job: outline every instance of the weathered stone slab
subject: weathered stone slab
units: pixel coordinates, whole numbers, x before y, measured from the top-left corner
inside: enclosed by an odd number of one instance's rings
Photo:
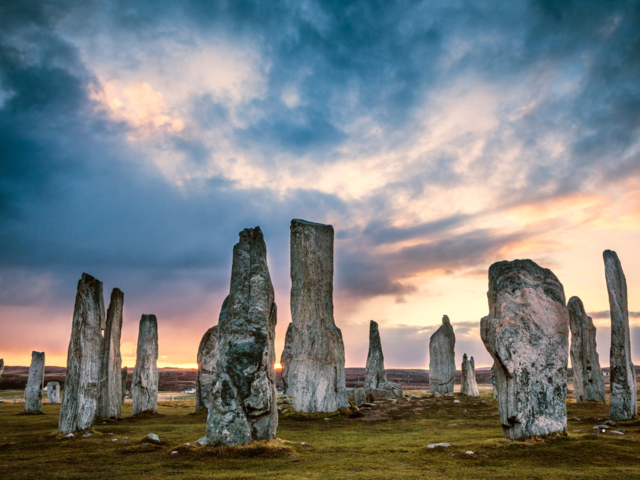
[[[101,325],[105,324],[103,289],[102,283],[84,272],[78,284],[75,303],[71,336],[68,353],[64,393],[59,416],[59,432],[67,434],[90,429],[95,418],[98,399],[98,384],[102,338]]]
[[[577,402],[593,401],[606,403],[606,390],[604,376],[599,363],[599,356],[597,352],[596,335],[596,329],[591,318],[587,315],[582,302],[578,297],[574,296],[568,301],[568,308],[570,319],[571,341],[570,353],[573,372],[573,386]]]
[[[215,370],[218,357],[218,327],[214,326],[207,330],[202,338],[199,346],[197,358],[198,368],[196,388],[196,411],[200,411],[205,408],[209,409],[211,406],[211,401],[210,396],[215,374]]]
[[[121,403],[125,403],[125,399],[127,391],[128,368],[126,366],[121,368]]]
[[[49,403],[60,403],[60,384],[57,382],[48,382],[47,387],[47,394]]]
[[[393,391],[384,389],[376,388],[372,388],[370,389],[366,389],[367,397],[370,402],[388,400],[396,398]]]
[[[288,393],[292,396],[294,410],[303,413],[332,412],[349,406],[346,396],[344,343],[340,329],[335,325],[333,311],[333,273],[334,269],[333,254],[334,228],[330,225],[325,225],[294,219],[291,223],[291,310],[293,327],[292,358],[288,376]]]
[[[387,381],[388,382],[383,382],[379,383],[377,388],[385,390],[392,392],[394,398],[403,398],[403,392],[401,384],[395,382],[391,382]]]
[[[136,415],[148,411],[157,411],[159,373],[157,365],[158,355],[158,333],[156,316],[152,314],[143,314],[140,321],[137,348],[136,364],[134,369],[131,389],[133,402],[132,415]]]
[[[505,437],[517,439],[566,431],[566,404],[569,316],[565,303],[563,286],[551,271],[540,267],[531,260],[517,260],[494,263],[489,270],[489,288],[488,295],[490,315],[481,319],[481,337],[495,364],[494,370],[500,418]]]
[[[27,412],[40,412],[42,409],[42,392],[44,380],[45,358],[45,353],[33,351],[32,354],[32,359],[29,371],[27,383],[25,391],[25,406],[24,410]]]
[[[4,371],[4,360],[2,359],[0,359],[0,377],[1,377]]]
[[[359,407],[366,403],[366,393],[364,388],[358,388],[354,390],[354,402],[355,406]]]
[[[430,391],[433,393],[453,393],[454,387],[456,370],[455,361],[455,335],[448,316],[444,315],[442,321],[442,326],[430,337],[429,352],[430,357],[429,372]]]
[[[616,252],[605,250],[603,254],[605,266],[605,273],[610,306],[611,320],[610,378],[610,418],[615,421],[630,420],[637,414],[637,396],[636,377],[631,354],[627,290],[626,279]]]
[[[377,322],[370,320],[369,344],[369,348],[366,367],[364,386],[365,389],[378,388],[378,385],[387,381],[386,372],[384,366],[384,360],[378,326]]]
[[[122,397],[121,365],[122,361],[120,348],[121,332],[123,321],[123,309],[124,293],[116,287],[112,292],[109,307],[107,311],[107,317],[101,351],[101,360],[99,380],[99,387],[98,406],[96,416],[100,418],[120,418],[121,411]]]
[[[207,422],[207,437],[209,444],[230,446],[275,438],[278,420],[275,379],[275,330],[277,319],[277,312],[272,284],[267,263],[267,250],[260,227],[243,230],[240,234],[240,242],[234,246],[230,292],[223,304],[218,325],[218,355]]]
[[[285,343],[283,351],[281,357],[280,363],[282,367],[281,375],[283,386],[283,394],[287,396],[288,386],[288,376],[290,368],[293,352],[292,344],[293,340],[293,322],[288,325],[287,331],[285,337]]]
[[[466,352],[463,356],[462,369],[461,390],[461,394],[471,396],[478,396],[479,394],[478,388],[476,380],[475,367],[475,363],[473,357],[469,360],[468,360]]]

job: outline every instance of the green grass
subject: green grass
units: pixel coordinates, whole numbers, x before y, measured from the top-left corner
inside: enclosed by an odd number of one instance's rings
[[[244,479],[365,478],[369,479],[442,478],[607,478],[640,478],[640,420],[619,425],[628,431],[623,437],[606,434],[592,438],[592,427],[608,419],[608,405],[568,403],[569,418],[581,418],[569,421],[568,435],[519,442],[504,440],[498,419],[496,400],[490,397],[457,397],[461,403],[455,405],[452,397],[405,401],[374,408],[357,419],[338,414],[326,422],[325,415],[307,419],[297,414],[281,415],[277,440],[235,448],[181,446],[204,436],[206,413],[194,414],[194,402],[160,402],[158,410],[163,416],[131,419],[131,404],[123,406],[123,420],[95,424],[92,437],[63,440],[56,437],[58,405],[42,404],[45,415],[21,416],[22,404],[0,403],[0,477],[4,479],[25,478],[117,478],[137,479],[158,478],[192,479],[209,478]],[[147,433],[155,433],[167,439],[168,445],[144,445],[140,442]],[[451,448],[431,450],[426,445],[441,442],[451,443]]]

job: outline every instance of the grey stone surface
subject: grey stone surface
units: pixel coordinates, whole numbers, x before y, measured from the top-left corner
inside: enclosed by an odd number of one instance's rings
[[[105,324],[103,289],[102,283],[84,272],[78,284],[74,310],[71,337],[68,351],[67,366],[64,391],[59,417],[59,432],[64,433],[70,433],[90,429],[93,424],[96,412],[98,399],[98,383],[102,337],[101,326]]]
[[[377,388],[389,391],[392,393],[394,398],[403,398],[403,392],[401,384],[394,382],[385,381],[387,382],[382,382],[378,384]]]
[[[493,397],[497,397],[496,390],[496,384],[495,369],[496,367],[495,362],[492,366],[491,371],[492,391],[492,393]]]
[[[287,331],[285,337],[285,343],[283,351],[281,357],[280,363],[282,367],[281,375],[283,386],[283,394],[287,395],[288,387],[288,376],[290,368],[293,351],[292,347],[293,337],[293,322],[288,325]]]
[[[156,316],[152,314],[143,314],[140,320],[136,359],[136,364],[134,369],[131,389],[133,406],[132,411],[132,415],[136,415],[148,411],[153,411],[157,410],[159,375],[157,364],[158,356],[158,333]]]
[[[208,409],[212,406],[210,396],[214,378],[216,365],[218,357],[218,327],[214,326],[207,330],[201,340],[198,351],[197,359],[198,367],[196,387],[196,411],[200,411],[206,408]]]
[[[365,389],[378,388],[378,385],[387,381],[387,378],[384,366],[384,359],[379,332],[378,325],[375,321],[371,320],[370,322],[369,343],[369,348],[366,367],[364,386]]]
[[[568,308],[570,319],[571,341],[570,353],[573,372],[573,386],[577,402],[593,401],[606,403],[606,392],[604,376],[599,363],[599,356],[597,352],[596,335],[596,329],[591,318],[587,315],[582,302],[578,297],[574,296],[568,301]]]
[[[98,404],[96,414],[97,418],[119,418],[121,413],[122,395],[121,366],[122,361],[120,347],[121,333],[123,321],[123,313],[124,293],[115,287],[112,292],[109,306],[107,312],[104,334],[101,348]]]
[[[331,225],[325,225],[294,219],[291,223],[290,252],[291,258],[291,311],[293,327],[292,358],[288,376],[288,393],[292,396],[294,410],[303,413],[330,412],[349,406],[346,396],[344,343],[340,329],[335,325],[333,311],[333,279],[334,263],[333,256],[334,230]]]
[[[637,396],[636,377],[631,355],[627,290],[626,279],[620,262],[616,253],[606,249],[603,253],[605,268],[605,273],[610,306],[611,320],[610,376],[610,416],[614,421],[629,420],[637,413]]]
[[[275,438],[278,420],[275,379],[275,329],[277,321],[277,309],[274,300],[274,291],[267,263],[267,250],[260,227],[241,231],[239,243],[234,246],[233,260],[229,295],[223,304],[218,325],[218,357],[211,396],[212,404],[208,414],[206,434],[210,444],[230,446]]]
[[[366,403],[366,393],[364,388],[358,388],[354,390],[354,402],[355,406],[359,407]]]
[[[379,388],[372,388],[365,390],[367,394],[367,399],[371,402],[379,401],[388,400],[396,398],[393,391]]]
[[[25,406],[24,410],[28,412],[40,412],[42,408],[42,392],[44,380],[45,358],[45,353],[33,351],[32,356],[25,393]]]
[[[49,403],[60,403],[60,384],[57,382],[48,382],[47,387],[47,394]]]
[[[460,394],[471,396],[478,396],[479,394],[478,388],[476,380],[475,367],[475,363],[473,357],[469,360],[466,353],[463,356],[463,360],[461,370],[462,370],[461,387]]]
[[[429,354],[430,358],[429,367],[429,372],[430,392],[449,393],[454,391],[454,386],[456,370],[455,361],[455,335],[448,316],[444,315],[442,320],[442,324],[435,333],[431,336],[429,346]]]
[[[4,371],[4,360],[2,359],[0,359],[0,377],[1,377]]]
[[[495,364],[496,389],[500,419],[505,437],[515,439],[546,435],[556,432],[565,432],[567,423],[566,404],[569,316],[562,284],[550,270],[542,268],[529,259],[494,263],[489,270],[489,285],[488,298],[490,315],[481,319],[481,337]]]
[[[124,403],[126,395],[127,389],[128,369],[125,365],[121,370],[120,374],[121,388],[121,403]]]

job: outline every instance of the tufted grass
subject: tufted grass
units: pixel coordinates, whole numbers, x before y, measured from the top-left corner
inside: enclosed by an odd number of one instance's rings
[[[608,405],[568,403],[568,434],[520,442],[504,440],[498,419],[496,400],[490,397],[456,397],[461,403],[456,404],[453,397],[400,401],[365,410],[360,418],[350,418],[346,415],[303,417],[295,414],[281,416],[277,439],[232,449],[217,447],[194,447],[193,442],[204,435],[206,414],[194,414],[194,401],[160,402],[158,411],[163,415],[131,418],[131,404],[123,405],[124,420],[96,423],[91,437],[62,440],[56,437],[58,405],[42,404],[45,415],[21,416],[22,404],[0,403],[0,479],[55,478],[199,479],[210,478],[235,479],[327,479],[486,478],[640,478],[640,420],[619,425],[628,431],[623,437],[606,434],[592,437],[592,427],[608,419]],[[146,445],[140,442],[150,432],[167,439],[168,445]],[[426,449],[427,443],[451,443],[448,449]]]

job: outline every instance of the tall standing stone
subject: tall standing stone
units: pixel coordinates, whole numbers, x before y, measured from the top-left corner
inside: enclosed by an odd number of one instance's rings
[[[156,316],[152,314],[143,314],[140,321],[137,347],[136,362],[133,374],[132,387],[131,391],[133,404],[132,415],[136,415],[144,412],[157,410],[159,374],[157,365],[158,355],[158,333]]]
[[[464,395],[473,396],[478,396],[479,394],[476,378],[475,369],[475,363],[473,357],[469,360],[466,353],[463,356],[463,360],[461,369],[462,373],[461,385],[461,389],[460,393]]]
[[[266,247],[260,227],[241,231],[239,243],[234,246],[230,292],[223,304],[218,325],[218,355],[211,397],[212,403],[207,420],[207,439],[210,444],[230,446],[275,438],[278,420],[275,379],[275,330],[277,319],[277,311],[274,299],[274,291],[268,268]]]
[[[286,333],[285,338],[285,342],[283,351],[281,357],[280,363],[282,368],[281,373],[282,382],[283,386],[283,394],[288,396],[288,376],[290,368],[293,352],[292,346],[293,338],[293,323],[289,323]]]
[[[125,399],[127,390],[128,369],[126,366],[121,368],[121,404],[125,403]]]
[[[505,437],[515,439],[566,431],[566,404],[569,316],[566,306],[563,286],[551,271],[540,267],[531,260],[517,260],[494,263],[489,270],[489,285],[488,298],[490,315],[481,319],[481,337],[495,364],[494,370],[500,418]]]
[[[605,266],[605,273],[610,306],[611,320],[610,376],[610,418],[615,421],[630,420],[637,414],[637,402],[636,377],[631,355],[627,290],[626,279],[616,252],[605,250],[603,254]]]
[[[24,410],[27,412],[40,412],[42,408],[42,391],[44,380],[45,357],[45,353],[33,351],[32,354],[32,359],[29,371],[27,383],[25,391],[25,406]]]
[[[496,390],[496,386],[495,367],[496,369],[495,362],[492,366],[491,371],[492,392],[493,397],[497,397]]]
[[[387,382],[386,372],[384,366],[384,357],[382,349],[378,326],[377,322],[370,320],[369,344],[369,348],[366,366],[364,385],[364,389],[378,388],[379,384]]]
[[[49,403],[60,403],[60,384],[57,382],[48,382],[47,387],[47,394]]]
[[[212,406],[210,396],[215,374],[215,370],[218,357],[218,327],[214,326],[207,330],[200,342],[197,357],[198,368],[196,386],[196,411],[200,411],[206,408],[208,409]]]
[[[454,393],[456,369],[455,362],[455,335],[448,316],[444,315],[442,319],[442,324],[430,338],[429,351],[430,360],[429,367],[429,373],[430,391],[433,393]]]
[[[100,418],[119,418],[121,413],[122,386],[121,377],[121,365],[122,361],[120,348],[121,332],[123,320],[123,309],[124,295],[122,291],[116,288],[112,292],[109,307],[107,311],[107,317],[101,351],[101,360],[99,380],[99,389],[98,406],[96,416]]]
[[[599,356],[597,352],[596,335],[596,330],[591,317],[587,316],[582,301],[575,296],[568,301],[568,308],[570,319],[571,341],[570,353],[573,372],[573,384],[577,402],[593,401],[606,403],[606,392],[604,376],[599,363]]]
[[[1,377],[4,371],[4,360],[2,359],[0,359],[0,377]]]
[[[293,328],[292,358],[288,376],[288,392],[292,397],[294,410],[303,413],[330,412],[349,406],[346,391],[344,343],[340,329],[335,325],[333,311],[333,273],[334,269],[333,254],[334,230],[331,225],[325,225],[294,219],[291,223],[291,237],[290,244],[292,286],[290,299]]]
[[[101,327],[105,322],[103,290],[102,283],[84,272],[78,284],[74,310],[71,337],[68,352],[65,386],[59,417],[59,432],[66,434],[90,429],[95,418],[98,398],[98,384],[102,335]]]

